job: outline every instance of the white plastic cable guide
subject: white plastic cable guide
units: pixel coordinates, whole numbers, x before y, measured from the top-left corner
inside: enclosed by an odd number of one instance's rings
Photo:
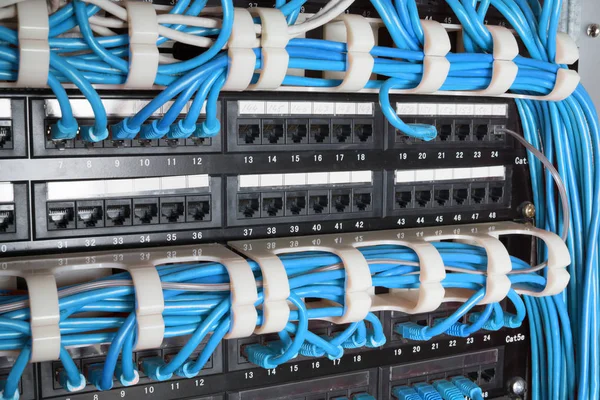
[[[515,223],[506,223],[499,226],[495,226],[493,230],[488,229],[488,234],[498,238],[505,235],[522,235],[535,237],[541,239],[545,244],[547,251],[546,282],[546,286],[540,291],[518,288],[515,289],[519,294],[523,294],[537,297],[557,295],[565,289],[570,279],[570,276],[566,268],[571,264],[571,258],[567,247],[560,237],[553,233],[548,231],[533,227]]]
[[[287,300],[290,295],[290,290],[287,272],[280,258],[275,255],[265,255],[255,259],[261,269],[262,279],[262,286],[264,299],[262,307],[263,315],[262,325],[257,327],[253,332],[257,334],[277,333],[285,329],[285,327],[289,320],[290,308]],[[242,246],[242,248],[236,249],[241,253],[247,255],[249,258],[254,259],[254,255],[252,251],[248,251],[247,247]]]
[[[335,88],[339,91],[350,92],[354,92],[363,89],[370,79],[374,65],[374,59],[370,52],[376,44],[376,40],[373,29],[367,19],[360,15],[344,14],[338,18],[340,19],[324,25],[324,39],[347,43],[347,65],[346,72],[323,72],[326,79],[343,79],[342,83]]]
[[[18,21],[19,59],[19,68],[18,77],[15,86],[20,87],[30,87],[41,88],[46,87],[50,68],[49,25],[49,19],[47,7],[45,0],[28,0],[17,3]]]
[[[130,46],[129,71],[125,86],[127,89],[150,89],[154,84],[158,70],[159,60],[159,51],[157,46],[158,34],[158,23],[156,11],[152,3],[126,1]]]
[[[58,291],[55,278],[52,273],[45,271],[40,271],[42,272],[25,275],[24,278],[27,284],[29,296],[31,335],[31,362],[41,362],[59,359],[61,345],[61,338],[59,325],[60,319],[60,315],[58,295]]]
[[[511,31],[507,28],[499,26],[487,26],[493,41],[493,69],[491,81],[487,88],[477,92],[478,95],[487,96],[496,96],[506,93],[510,88],[516,79],[518,72],[518,66],[512,61],[519,55],[519,47],[516,38]]]
[[[283,254],[317,251],[325,252],[337,255],[341,260],[346,271],[345,294],[345,308],[344,313],[341,317],[328,319],[337,324],[341,324],[361,321],[366,317],[371,308],[373,293],[371,274],[367,261],[362,255],[350,242],[339,241],[339,236],[333,235],[324,235],[322,236],[309,236],[293,238],[267,239],[248,241],[238,241],[227,243],[232,247],[255,260],[260,264],[264,264],[263,259],[268,259]],[[325,301],[316,303],[311,303],[306,306],[319,307],[330,302]]]
[[[249,89],[256,90],[270,90],[278,88],[282,83],[288,70],[289,58],[286,48],[290,38],[287,33],[288,27],[286,19],[280,10],[273,8],[252,8],[251,13],[260,17],[261,27],[262,25],[260,43],[261,43],[262,65],[259,78],[256,84],[250,85]]]
[[[429,94],[438,91],[444,83],[448,75],[450,68],[450,63],[445,56],[451,51],[451,45],[448,33],[442,24],[436,21],[430,20],[421,20],[421,23],[424,35],[424,48],[423,73],[421,81],[419,85],[413,89],[403,90],[400,92],[407,93]]]
[[[256,41],[256,35],[252,16],[247,9],[239,8],[234,8],[234,21],[232,31],[228,43],[228,52],[229,62],[227,78],[222,90],[235,91],[241,91],[247,89],[252,79],[256,62],[256,56],[253,49]]]
[[[140,350],[160,347],[164,336],[165,327],[162,315],[164,308],[164,299],[160,277],[155,267],[137,267],[133,266],[128,269],[132,279],[135,288],[136,306],[136,322],[138,326],[138,332],[135,346],[135,350]]]

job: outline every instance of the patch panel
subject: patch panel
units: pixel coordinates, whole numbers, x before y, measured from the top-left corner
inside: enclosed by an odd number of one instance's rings
[[[233,226],[243,225],[301,221],[309,219],[320,220],[335,220],[341,218],[379,216],[382,208],[381,199],[375,195],[381,188],[381,176],[379,172],[365,171],[327,172],[280,174],[244,175],[227,178],[227,201],[229,209],[236,212],[228,214],[228,225]]]
[[[382,143],[382,116],[373,102],[331,102],[323,101],[317,102],[306,100],[296,101],[272,100],[252,100],[227,101],[227,114],[228,150],[235,152],[246,151],[329,149],[360,149],[379,148]]]
[[[498,146],[505,144],[507,138],[499,130],[508,126],[509,104],[493,102],[482,99],[480,103],[469,103],[459,100],[453,103],[413,102],[409,103],[400,100],[396,102],[396,112],[407,123],[413,123],[431,125],[435,126],[437,130],[437,137],[430,145],[435,147],[444,145],[481,147]],[[388,144],[392,147],[400,147],[404,145],[417,143],[422,141],[407,136],[388,124]]]
[[[55,140],[51,137],[50,128],[61,116],[60,107],[55,99],[32,98],[30,102],[32,129],[33,152],[34,156],[53,157],[76,156],[90,156],[156,154],[185,154],[212,153],[221,151],[221,134],[211,138],[201,138],[146,140],[142,139],[124,140],[112,140],[112,133],[107,140],[95,143],[84,142],[78,135],[75,139],[63,140]],[[148,99],[114,98],[112,99],[103,99],[103,103],[108,112],[109,122],[109,128],[126,117],[130,116],[145,106],[149,101]],[[73,98],[71,102],[74,114],[78,121],[80,128],[94,124],[93,113],[87,102],[80,98]],[[154,113],[147,123],[162,117],[172,103],[168,103]],[[186,115],[188,106],[186,106],[179,117]],[[203,123],[202,114],[197,123]]]
[[[510,203],[511,183],[511,168],[503,166],[484,167],[416,170],[400,170],[387,174],[387,181],[392,189],[388,191],[387,200],[387,212],[393,215],[398,215],[415,210],[463,209],[467,208],[476,210],[482,208],[506,207]]]
[[[177,353],[186,342],[180,338],[165,340],[160,349],[136,352],[133,353],[133,360],[140,374],[139,384],[134,386],[140,386],[154,382],[145,376],[142,369],[144,360],[157,357],[167,361]],[[102,368],[108,346],[102,345],[95,348],[74,348],[69,350],[74,361],[86,378],[93,369]],[[41,390],[44,397],[69,396],[68,392],[62,387],[59,381],[59,376],[63,365],[59,362],[47,362],[41,364],[40,369]],[[223,372],[223,363],[222,348],[220,344],[198,376],[205,377]],[[195,359],[203,349],[208,339],[207,337],[193,353],[190,358]],[[88,381],[85,389],[78,393],[84,394],[96,391],[95,387]],[[123,387],[115,377],[113,383],[115,389],[120,391]],[[176,377],[168,381],[177,381]]]
[[[377,394],[377,374],[376,370],[361,371],[290,383],[254,389],[249,389],[228,394],[227,400],[260,400],[264,399],[277,400],[289,399],[300,400],[343,400],[378,399]]]
[[[464,376],[470,379],[482,388],[485,398],[490,397],[488,392],[503,388],[503,376],[504,348],[498,348],[491,349],[452,356],[388,367],[381,368],[382,393],[379,398],[383,400],[398,399],[394,394],[397,389],[406,386],[410,387],[417,384],[424,383],[430,384],[441,379],[448,379],[454,376]]]
[[[25,157],[27,154],[26,115],[25,98],[0,98],[0,159],[4,158]]]
[[[192,175],[157,178],[149,178],[114,180],[34,183],[35,203],[38,210],[46,210],[45,216],[41,213],[36,216],[36,237],[61,237],[114,234],[109,228],[119,228],[119,232],[124,234],[129,233],[185,229],[194,223],[194,228],[205,228],[222,226],[219,219],[221,207],[220,198],[221,179],[205,175]]]
[[[23,183],[0,182],[0,242],[24,240],[29,237],[29,224],[28,219],[29,205],[27,184]]]

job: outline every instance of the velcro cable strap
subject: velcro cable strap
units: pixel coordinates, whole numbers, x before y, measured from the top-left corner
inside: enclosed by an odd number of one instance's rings
[[[227,78],[222,90],[235,91],[242,91],[247,89],[251,82],[253,76],[256,63],[256,56],[253,49],[256,42],[256,34],[254,28],[254,23],[251,14],[247,9],[239,8],[234,8],[234,21],[232,30],[228,44],[228,52],[229,62]]]
[[[164,310],[164,300],[161,279],[155,267],[133,267],[128,269],[135,287],[137,332],[135,351],[159,348],[164,338],[165,327],[164,320],[162,315]]]
[[[129,89],[150,89],[154,84],[158,70],[159,60],[159,51],[157,45],[158,35],[158,23],[156,11],[152,3],[127,1],[126,5],[128,12],[129,39],[130,41],[129,73],[124,86]]]
[[[49,20],[47,6],[45,0],[28,0],[17,3],[18,21],[19,57],[19,67],[18,78],[16,84],[17,87],[32,87],[39,88],[46,87],[50,68],[49,25]]]
[[[487,88],[480,91],[478,91],[478,95],[495,96],[503,94],[507,92],[515,81],[518,71],[518,67],[513,61],[515,57],[519,54],[519,48],[515,37],[511,31],[504,27],[498,26],[486,26],[491,34],[493,41],[493,55],[494,59],[493,66],[493,71],[491,81]]]
[[[286,75],[289,62],[289,55],[285,49],[290,39],[287,33],[288,27],[286,19],[280,10],[272,8],[252,8],[251,12],[259,16],[262,28],[261,33],[261,41],[262,66],[259,79],[256,84],[250,86],[249,88],[255,90],[271,90],[280,87]]]
[[[220,260],[227,270],[230,280],[231,307],[232,317],[232,321],[230,331],[224,338],[231,339],[250,337],[256,328],[258,319],[258,314],[255,305],[258,299],[256,284],[254,275],[248,263],[243,258],[239,257]]]
[[[374,58],[370,53],[376,42],[374,31],[367,19],[359,15],[347,14],[343,14],[338,20],[325,25],[324,30],[324,36],[326,40],[332,40],[347,43],[347,66],[345,74],[340,72],[325,72],[324,77],[330,79],[339,79],[343,77],[343,81],[336,89],[343,92],[351,92],[358,91],[364,88],[370,79],[374,65]]]
[[[59,306],[58,291],[55,276],[51,273],[38,272],[34,274],[24,276],[27,286],[29,294],[30,309],[31,339],[32,345],[31,362],[42,362],[55,360],[59,360],[61,345],[61,338],[59,325],[60,319],[60,311]]]

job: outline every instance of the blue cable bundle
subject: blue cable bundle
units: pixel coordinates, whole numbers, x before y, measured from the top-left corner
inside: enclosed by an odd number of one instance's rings
[[[280,256],[288,274],[291,294],[288,300],[297,308],[290,314],[290,321],[279,335],[279,340],[262,345],[248,346],[245,353],[249,361],[266,368],[274,368],[300,354],[318,357],[341,358],[344,349],[363,345],[377,347],[386,343],[381,321],[373,314],[368,314],[366,320],[350,324],[341,332],[331,337],[318,336],[309,330],[309,319],[343,316],[346,273],[338,257],[327,253],[300,253],[300,254]],[[132,362],[136,328],[134,290],[128,273],[122,273],[97,281],[68,287],[59,291],[61,318],[60,324],[62,349],[60,356],[64,371],[59,378],[67,390],[78,390],[85,381],[66,348],[76,346],[110,343],[105,362],[90,369],[86,378],[100,390],[111,389],[114,376],[125,385],[137,382],[138,372]],[[158,272],[162,282],[166,308],[163,313],[166,329],[165,338],[186,336],[187,342],[177,355],[167,361],[160,358],[146,358],[142,364],[143,372],[153,379],[160,381],[176,376],[189,378],[197,375],[230,329],[231,321],[229,282],[226,270],[221,264],[204,263],[193,265],[170,265],[159,267]],[[488,265],[485,250],[474,246],[456,243],[436,243],[446,267],[457,271],[447,274],[443,286],[465,288],[476,291],[471,299],[445,320],[426,332],[427,336],[443,334],[483,297],[486,278],[483,273]],[[22,350],[7,380],[2,398],[7,399],[17,393],[18,383],[31,354],[27,296],[5,296],[0,307],[0,350]],[[415,288],[419,286],[418,257],[411,249],[394,246],[374,246],[360,249],[370,266],[374,286],[390,289]],[[543,276],[527,272],[529,264],[515,258],[512,269],[523,272],[510,276],[513,283],[536,290],[542,289],[546,284]],[[341,305],[306,309],[303,299],[309,297],[329,300]],[[250,261],[259,289],[261,278],[259,265]],[[191,356],[206,338],[205,346],[196,358]],[[515,296],[515,308],[525,309],[519,296]],[[99,317],[89,318],[80,314],[95,312]],[[490,317],[484,313],[473,326]],[[257,307],[263,302],[261,290]],[[259,325],[262,316],[259,310]]]
[[[518,326],[528,312],[532,342],[532,399],[600,398],[600,358],[598,308],[598,247],[600,224],[600,134],[596,110],[584,88],[580,85],[570,97],[558,103],[516,99],[525,139],[555,164],[564,182],[568,212],[557,207],[551,173],[543,171],[541,162],[530,148],[528,155],[538,227],[564,234],[573,261],[569,268],[572,279],[564,294],[548,298],[509,296],[512,304],[524,304],[515,315],[506,314],[496,305],[490,305],[466,323],[458,321],[483,295],[484,277],[455,280],[461,273],[448,274],[447,287],[466,287],[477,292],[456,314],[430,327],[402,326],[397,328],[409,337],[426,339],[443,332],[458,336],[467,336],[476,330]],[[158,45],[176,37],[209,47],[199,55],[187,61],[168,59],[160,63],[155,83],[166,88],[139,112],[109,128],[107,113],[93,84],[124,84],[128,74],[129,36],[112,32],[111,27],[124,27],[117,17],[120,7],[103,0],[94,1],[106,7],[108,17],[101,17],[99,6],[76,0],[50,15],[50,72],[47,83],[59,102],[63,117],[50,129],[53,140],[69,140],[80,134],[85,141],[170,138],[211,137],[220,132],[216,102],[226,79],[229,60],[223,46],[227,43],[233,26],[233,5],[231,0],[221,0],[222,18],[218,25],[191,26],[186,18],[200,16],[207,0],[179,0],[168,14],[182,23],[163,23]],[[485,89],[493,74],[492,37],[485,25],[487,12],[493,7],[511,24],[530,56],[515,58],[519,72],[509,91],[517,94],[544,95],[552,92],[558,71],[566,67],[555,62],[558,23],[562,1],[512,0],[446,0],[463,26],[464,53],[451,53],[446,56],[451,65],[449,75],[441,89],[446,92]],[[61,298],[63,346],[112,342],[105,366],[96,373],[95,383],[101,390],[110,388],[120,353],[125,361],[118,367],[125,382],[134,382],[136,372],[129,360],[134,344],[133,292],[126,275],[111,278],[125,284]],[[389,90],[415,88],[422,79],[425,37],[414,0],[371,0],[394,41],[395,48],[376,46],[370,51],[375,60],[373,72],[385,79],[369,81],[367,88],[378,89],[381,108],[390,122],[407,135],[430,141],[437,134],[433,126],[406,124],[397,116],[389,100]],[[169,336],[192,335],[189,347],[167,365],[150,361],[145,368],[159,380],[174,373],[193,377],[229,328],[228,291],[190,294],[180,290],[164,290],[169,304],[165,313]],[[383,342],[379,321],[373,315],[364,323],[353,325],[336,338],[326,339],[310,333],[304,322],[319,315],[341,315],[343,307],[314,311],[300,307],[278,343],[252,350],[257,363],[271,366],[302,353],[336,357],[342,348]],[[292,39],[286,49],[290,56],[289,67],[315,71],[346,71],[346,44],[323,40]],[[0,316],[0,349],[22,350],[4,389],[3,399],[14,396],[17,381],[29,359],[29,329],[27,308],[21,307]],[[387,289],[418,286],[414,267],[400,263],[410,259],[409,253],[373,248],[365,253],[383,251],[396,255],[399,263],[380,271],[381,265],[372,265],[374,282]],[[18,68],[18,36],[15,30],[0,26],[0,79],[16,81]],[[228,282],[221,265],[162,267],[163,282],[206,282],[209,270],[222,277],[220,284]],[[300,304],[316,287],[325,298],[343,300],[343,271],[332,271],[326,288],[319,282],[299,282],[290,301]],[[90,103],[95,119],[93,126],[79,126],[62,83],[73,83]],[[445,253],[445,262],[478,270],[484,263],[454,260],[475,254],[477,249],[439,244]],[[66,350],[60,353],[66,376],[61,378],[67,388],[78,389],[82,378]],[[322,274],[312,270],[335,260],[305,255],[296,259],[286,259],[286,263],[305,262],[297,272],[307,276]],[[326,87],[340,85],[340,80],[286,76],[283,85]],[[276,4],[293,27],[305,0],[277,0]],[[86,311],[129,312],[129,318],[104,317],[96,319],[68,318]],[[534,273],[510,276],[513,284],[543,286],[543,276]],[[212,335],[199,360],[189,361],[190,350],[212,331]],[[173,99],[174,104],[160,120],[152,120],[154,112]],[[192,106],[183,121],[176,118],[191,100]],[[206,102],[206,120],[198,124],[202,107]],[[256,69],[261,69],[261,52],[256,48]],[[546,248],[539,247],[538,259],[545,259]],[[525,264],[513,259],[514,269],[525,268]],[[192,304],[186,312],[178,308],[182,302]],[[77,28],[81,37],[66,37]],[[96,38],[94,30],[104,32]]]

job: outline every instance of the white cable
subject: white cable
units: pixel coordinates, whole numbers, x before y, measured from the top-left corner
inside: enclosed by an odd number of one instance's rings
[[[127,22],[120,19],[116,18],[97,16],[90,16],[89,21],[90,25],[95,25],[109,28],[122,29],[127,28]]]
[[[311,30],[318,28],[334,19],[345,11],[355,0],[343,0],[340,1],[322,14],[317,16],[313,19],[308,19],[302,23],[297,25],[290,26],[288,29],[288,33],[293,36],[296,36]]]
[[[211,39],[204,37],[192,35],[159,25],[158,30],[159,35],[175,41],[191,45],[197,47],[208,47],[212,46],[213,42]]]
[[[177,14],[159,14],[157,17],[159,23],[164,24],[176,24],[196,27],[205,28],[219,28],[222,26],[221,22],[215,19],[211,18],[192,16]]]
[[[116,33],[110,29],[106,27],[98,25],[94,25],[90,24],[90,26],[92,30],[93,31],[99,35],[107,37],[116,35]]]
[[[95,5],[101,8],[116,17],[124,21],[127,21],[127,10],[119,5],[108,0],[83,0],[84,2]]]

